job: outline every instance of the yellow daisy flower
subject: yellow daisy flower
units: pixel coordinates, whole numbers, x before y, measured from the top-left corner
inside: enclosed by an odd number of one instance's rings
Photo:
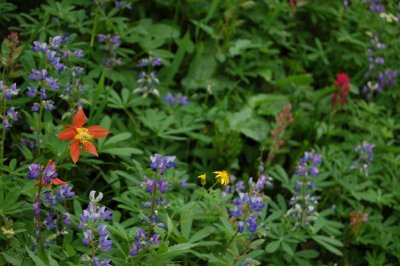
[[[212,173],[216,174],[216,177],[215,177],[218,181],[219,182],[223,185],[225,186],[226,185],[229,183],[229,173],[227,171],[223,170],[221,171],[215,171]]]
[[[206,174],[205,173],[197,177],[201,180],[201,184],[204,185],[206,184]]]

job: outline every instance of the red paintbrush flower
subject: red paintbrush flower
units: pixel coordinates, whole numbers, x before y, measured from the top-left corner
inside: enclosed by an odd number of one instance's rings
[[[53,184],[54,185],[61,185],[69,183],[70,182],[65,182],[58,178],[58,176],[55,163],[51,160],[49,160],[41,176],[41,180],[42,186],[46,186],[49,187]],[[35,184],[35,186],[39,185],[41,181],[37,181]]]
[[[105,129],[98,125],[90,126],[87,129],[82,126],[88,121],[82,109],[80,108],[75,114],[73,120],[73,126],[67,126],[68,128],[56,135],[61,141],[73,140],[70,144],[70,153],[72,160],[75,164],[78,160],[80,155],[80,146],[82,145],[83,149],[87,152],[92,154],[98,157],[98,153],[96,148],[92,141],[94,139],[102,138],[106,136],[111,132]]]
[[[336,93],[333,94],[332,103],[335,107],[338,99],[339,96],[341,100],[341,102],[342,106],[343,105],[347,104],[347,100],[346,97],[347,93],[350,89],[350,84],[349,86],[350,79],[347,75],[343,73],[338,73],[337,76],[334,86],[338,89],[338,94]]]

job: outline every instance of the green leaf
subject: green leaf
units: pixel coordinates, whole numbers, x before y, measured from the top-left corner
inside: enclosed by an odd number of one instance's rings
[[[28,248],[26,248],[26,250],[31,258],[34,262],[36,266],[47,266],[47,264],[45,263],[37,256]]]
[[[0,253],[1,257],[3,257],[6,261],[12,265],[17,266],[23,265],[22,264],[24,257],[19,254],[9,252],[9,251],[6,252],[2,252]]]
[[[209,226],[198,231],[190,238],[188,242],[193,243],[205,238],[206,237],[215,232],[215,229],[213,227]]]
[[[296,254],[297,256],[309,259],[317,258],[319,256],[319,252],[315,250],[301,250],[303,251],[296,252]]]
[[[318,235],[312,237],[313,239],[324,247],[328,250],[335,254],[339,256],[342,256],[343,254],[340,250],[335,247],[341,247],[344,245],[338,240],[330,237]]]
[[[31,151],[25,146],[21,147],[22,146],[17,146],[20,150],[23,155],[27,161],[32,161],[33,159],[33,155]]]
[[[131,138],[132,135],[130,133],[126,132],[125,132],[113,136],[108,139],[104,142],[103,146],[105,146],[115,144],[119,142],[121,142],[130,138]]]
[[[287,243],[285,242],[280,243],[282,244],[282,248],[288,255],[292,257],[294,256],[294,252],[290,245]]]
[[[181,243],[183,244],[179,244],[172,246],[168,247],[168,249],[165,253],[157,255],[164,258],[168,258],[179,256],[186,253],[190,252],[193,247],[197,246],[197,244],[189,243]]]
[[[289,103],[289,101],[288,97],[284,95],[272,94],[257,94],[251,97],[250,97],[248,101],[249,105],[252,109],[257,110],[257,114],[262,115],[269,115],[274,116],[278,113],[283,109],[285,105]]]
[[[268,244],[265,249],[265,252],[270,253],[272,253],[276,251],[279,247],[281,242],[280,240],[275,240],[277,241],[273,241]]]
[[[109,149],[105,149],[101,152],[113,155],[123,156],[127,156],[128,157],[132,155],[138,155],[143,154],[143,151],[140,150],[135,148],[107,148]]]

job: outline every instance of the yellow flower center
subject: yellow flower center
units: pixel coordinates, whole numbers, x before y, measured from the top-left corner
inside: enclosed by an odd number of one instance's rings
[[[87,143],[92,141],[93,137],[89,132],[87,128],[76,128],[76,133],[77,133],[74,138],[76,140],[83,144]]]

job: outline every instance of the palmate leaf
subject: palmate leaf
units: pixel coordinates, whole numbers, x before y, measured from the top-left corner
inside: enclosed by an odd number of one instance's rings
[[[311,238],[331,252],[339,256],[341,256],[343,255],[342,251],[337,248],[342,247],[343,247],[343,243],[340,241],[334,238],[321,235],[318,235]]]

